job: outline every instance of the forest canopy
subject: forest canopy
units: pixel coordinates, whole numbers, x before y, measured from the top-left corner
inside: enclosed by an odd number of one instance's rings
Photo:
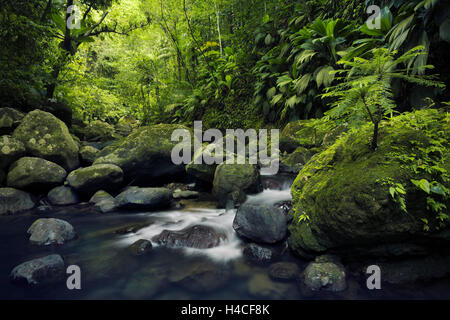
[[[132,117],[144,124],[190,122],[201,118],[207,127],[226,128],[230,127],[257,128],[266,125],[280,126],[294,120],[323,117],[336,100],[325,94],[329,88],[346,81],[335,73],[347,62],[370,60],[378,48],[384,48],[398,57],[421,45],[422,52],[401,62],[397,68],[406,75],[430,76],[439,73],[432,80],[447,84],[449,71],[445,59],[450,39],[449,4],[440,0],[342,1],[318,0],[307,1],[215,0],[72,0],[24,1],[1,0],[0,19],[1,38],[0,63],[3,72],[0,77],[0,100],[3,105],[26,110],[53,104],[53,109],[70,109],[75,119],[86,122],[98,119],[113,123],[126,116]],[[393,100],[397,105],[396,111],[404,111],[431,105],[441,107],[449,98],[443,86],[427,86],[426,82],[410,84],[404,79],[389,79]],[[379,5],[380,28],[370,28],[366,22],[371,15],[366,9],[372,4]]]

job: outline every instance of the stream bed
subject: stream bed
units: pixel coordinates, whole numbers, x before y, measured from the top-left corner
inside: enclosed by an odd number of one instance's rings
[[[366,287],[365,278],[352,272],[347,273],[348,290],[338,293],[306,294],[296,280],[285,282],[274,281],[268,276],[269,265],[259,265],[247,261],[242,252],[245,242],[238,238],[232,227],[235,211],[199,205],[181,209],[156,212],[99,214],[90,207],[81,205],[55,209],[47,212],[1,217],[0,224],[0,299],[220,299],[417,299],[439,299],[450,298],[450,280],[442,280],[431,283],[399,288],[391,286],[383,286],[382,290],[369,291]],[[82,290],[68,290],[65,283],[39,288],[27,288],[14,285],[9,282],[8,275],[15,266],[22,262],[57,252],[64,258],[66,265],[77,265],[81,268]],[[141,239],[150,240],[164,230],[180,230],[193,225],[203,225],[219,230],[228,237],[219,246],[209,249],[171,249],[153,244],[153,249],[148,255],[132,256],[127,249],[134,242]],[[58,247],[39,247],[30,245],[26,231],[36,218],[52,217],[66,220],[73,225],[78,235],[77,239]],[[272,204],[290,200],[289,181],[276,190],[265,189],[262,193],[248,197],[247,202]],[[276,261],[295,262],[302,271],[308,262],[293,256],[289,250],[284,250],[287,243],[282,243],[277,248],[282,254]],[[116,231],[135,224],[144,226],[132,233],[121,234]]]

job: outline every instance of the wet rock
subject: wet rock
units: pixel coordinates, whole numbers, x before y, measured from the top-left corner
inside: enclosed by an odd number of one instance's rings
[[[256,263],[260,263],[262,264],[267,263],[273,260],[274,258],[274,253],[271,249],[262,247],[256,244],[252,243],[246,246],[243,251],[244,256],[249,260]]]
[[[5,170],[14,162],[20,158],[25,155],[25,148],[24,144],[20,141],[10,136],[6,135],[0,137],[0,168]]]
[[[120,209],[141,210],[146,210],[144,209],[153,210],[158,209],[165,208],[169,207],[172,199],[172,193],[169,189],[163,188],[135,188],[129,188],[117,196],[116,200]]]
[[[194,264],[181,268],[179,267],[171,273],[169,280],[174,283],[190,291],[202,293],[215,291],[223,287],[227,284],[230,277],[230,273],[229,269],[222,265],[215,265],[211,263],[204,262]]]
[[[286,281],[293,280],[297,278],[300,272],[300,269],[297,264],[293,263],[285,262],[279,262],[274,264],[270,265],[269,270],[269,276],[274,280]]]
[[[0,215],[9,214],[14,214],[22,211],[31,209],[36,205],[29,194],[23,191],[18,190],[13,188],[0,188]]]
[[[336,292],[343,291],[347,288],[345,268],[335,260],[331,259],[327,256],[317,257],[314,262],[310,263],[303,272],[302,276],[304,285],[309,289],[313,291],[327,291]]]
[[[236,204],[245,202],[246,194],[257,193],[263,190],[262,188],[259,171],[257,166],[249,164],[230,164],[222,163],[217,168],[215,172],[213,186],[213,195],[218,199],[220,207],[226,207],[228,200],[232,199]]]
[[[58,219],[51,218],[47,219],[43,218],[35,221],[28,230],[27,233],[31,235],[29,240],[31,244],[38,245],[54,245],[52,244],[61,245],[75,238],[76,234],[73,227],[66,221]]]
[[[22,284],[34,286],[53,284],[64,280],[66,272],[64,261],[60,255],[55,254],[25,262],[17,266],[11,271],[10,278],[11,282],[18,284]]]
[[[0,134],[8,134],[12,132],[20,123],[25,116],[23,113],[16,110],[12,108],[9,108],[5,107],[7,108],[0,108]]]
[[[83,146],[82,148],[81,146],[80,152],[79,152],[82,164],[85,165],[89,166],[93,164],[93,163],[96,159],[100,151],[100,150],[91,146]]]
[[[152,244],[150,241],[143,239],[141,239],[135,242],[128,248],[131,253],[136,256],[140,256],[149,253],[152,249]]]
[[[171,248],[186,247],[204,249],[210,248],[218,246],[221,242],[226,239],[226,235],[222,232],[218,231],[211,227],[199,225],[198,226],[189,227],[183,230],[179,231],[173,231],[165,230],[160,234],[151,240],[157,243]]]
[[[52,205],[71,205],[76,204],[80,202],[80,200],[77,194],[71,187],[67,186],[60,186],[50,190],[50,191],[47,196],[49,200]]]
[[[14,138],[22,142],[25,146],[27,153],[33,156],[45,159],[53,162],[61,166],[66,170],[71,171],[79,166],[78,147],[70,134],[66,125],[52,114],[38,110],[34,110],[26,115],[19,126],[15,130],[13,134]]]
[[[233,224],[234,230],[241,236],[260,243],[275,243],[282,240],[286,236],[287,228],[287,221],[285,216],[281,210],[273,206],[265,205],[243,204],[237,211]]]
[[[103,213],[109,213],[114,211],[118,209],[118,205],[117,201],[113,198],[114,199],[105,199],[100,201],[95,204],[95,208],[99,210]]]
[[[93,195],[89,201],[89,203],[94,204],[96,204],[104,200],[112,200],[115,198],[112,196],[107,192],[103,190],[99,190]]]
[[[22,189],[31,189],[48,190],[63,183],[68,173],[60,166],[52,162],[40,158],[30,157],[23,157],[12,164],[7,175],[7,186]]]
[[[95,165],[85,168],[81,168],[71,172],[67,178],[67,183],[77,191],[84,194],[92,194],[99,190],[115,190],[119,188],[123,180],[123,172],[121,168],[117,166],[109,164],[104,164],[100,165]]]
[[[187,190],[183,191],[179,190],[173,193],[173,198],[176,199],[195,199],[199,197],[199,192],[195,191],[191,191]]]

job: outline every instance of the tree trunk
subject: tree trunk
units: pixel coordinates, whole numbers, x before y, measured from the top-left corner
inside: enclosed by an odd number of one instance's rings
[[[377,123],[374,123],[374,128],[372,140],[371,147],[372,151],[375,151],[377,149],[378,145],[378,136],[379,122],[375,122]]]
[[[218,8],[216,1],[214,4],[215,4],[216,17],[217,25],[218,34],[219,42],[220,51],[220,55],[223,56],[223,51],[221,35],[220,22],[220,12]]]

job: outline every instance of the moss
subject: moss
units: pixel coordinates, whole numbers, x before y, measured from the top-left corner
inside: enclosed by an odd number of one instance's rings
[[[369,148],[373,127],[369,124],[358,130],[354,130],[338,139],[335,144],[315,156],[305,166],[294,181],[291,190],[293,197],[294,220],[290,229],[293,235],[293,244],[308,250],[317,251],[317,245],[329,248],[336,246],[353,244],[358,241],[360,244],[387,241],[394,237],[405,237],[411,234],[420,234],[423,228],[422,217],[427,217],[424,195],[409,189],[407,201],[410,215],[403,213],[390,197],[388,187],[383,185],[380,181],[388,178],[407,185],[411,178],[410,173],[400,162],[391,160],[388,155],[394,151],[410,152],[414,147],[412,141],[420,141],[426,144],[431,140],[423,131],[417,130],[409,125],[415,119],[434,119],[436,126],[448,126],[441,115],[434,111],[419,111],[413,113],[397,117],[381,125],[378,149],[373,153]],[[299,223],[299,218],[303,213],[310,217],[309,227],[318,244],[311,242],[311,237],[302,226],[305,222]]]
[[[62,166],[67,170],[72,170],[79,165],[78,154],[78,147],[71,135],[66,125],[60,120],[51,114],[40,110],[35,110],[27,114],[13,134],[13,137],[23,142],[29,154],[38,157],[54,162]]]

